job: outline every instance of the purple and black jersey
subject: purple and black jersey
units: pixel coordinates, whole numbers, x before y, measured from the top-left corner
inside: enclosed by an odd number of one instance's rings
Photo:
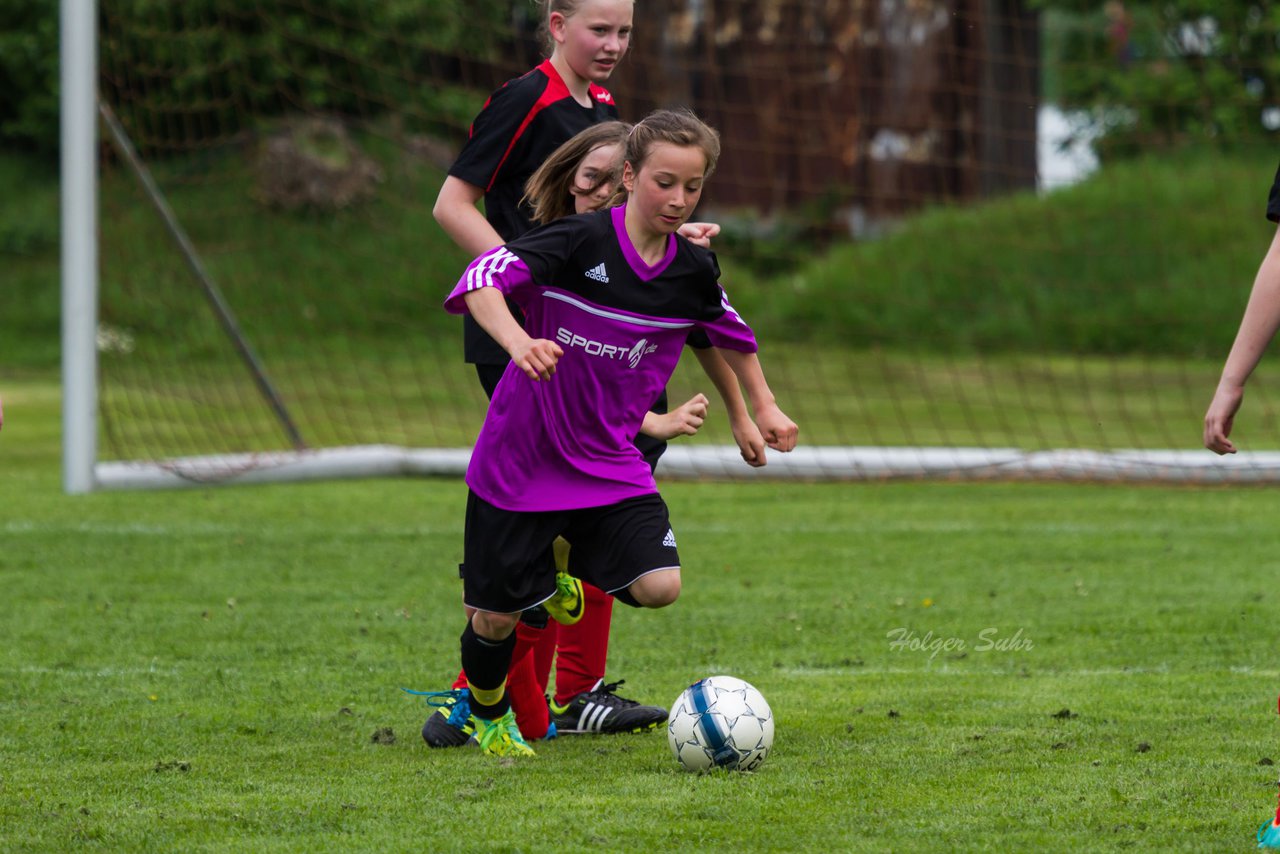
[[[672,234],[665,257],[652,268],[638,256],[624,229],[625,207],[560,219],[474,260],[444,304],[451,313],[466,313],[465,293],[483,287],[496,287],[525,311],[524,329],[532,337],[557,341],[564,353],[550,382],[534,382],[511,362],[495,392],[467,473],[467,483],[482,499],[504,510],[524,512],[576,509],[609,505],[628,498],[658,492],[653,475],[634,442],[648,407],[669,380],[691,331],[704,330],[713,346],[751,353],[757,349],[753,332],[730,306],[718,282],[719,272],[714,255]]]
[[[1280,223],[1280,168],[1278,168],[1269,196],[1266,214],[1268,220],[1275,222]]]
[[[594,83],[589,88],[591,105],[585,108],[576,101],[549,60],[494,92],[472,124],[468,140],[448,173],[484,191],[485,217],[504,241],[511,241],[532,229],[531,209],[521,203],[528,178],[559,146],[590,126],[620,117],[611,93]],[[464,354],[469,363],[505,365],[510,357],[467,317],[464,323]]]

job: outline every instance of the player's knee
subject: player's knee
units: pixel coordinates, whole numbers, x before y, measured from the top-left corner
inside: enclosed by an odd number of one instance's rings
[[[472,627],[479,636],[488,640],[496,641],[505,640],[515,629],[520,617],[519,612],[510,614],[481,611],[476,611],[472,617]]]
[[[658,608],[667,606],[675,602],[681,590],[681,580],[679,568],[652,571],[638,579],[629,586],[629,593],[641,607]]]

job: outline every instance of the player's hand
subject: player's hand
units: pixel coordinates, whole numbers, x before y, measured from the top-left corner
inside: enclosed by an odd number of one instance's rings
[[[1219,386],[1205,416],[1203,439],[1205,446],[1220,455],[1237,453],[1237,449],[1228,438],[1232,430],[1235,416],[1239,409],[1243,399],[1243,387],[1227,387]]]
[[[533,381],[548,381],[555,372],[558,360],[563,354],[563,350],[556,342],[546,339],[530,339],[512,348],[511,355],[513,361]]]
[[[720,234],[721,226],[716,223],[687,222],[678,229],[678,233],[694,244],[704,248],[710,248],[711,239]]]
[[[703,424],[708,414],[709,400],[700,393],[665,415],[651,412],[647,414],[641,431],[653,438],[667,441],[683,435],[688,436],[694,435]]]
[[[732,432],[743,460],[752,467],[764,467],[767,463],[765,448],[765,441],[759,429],[754,422],[744,416],[739,422],[731,425]]]
[[[798,426],[789,418],[773,403],[760,409],[756,414],[756,423],[768,447],[784,452],[792,451],[796,444],[798,432]]]

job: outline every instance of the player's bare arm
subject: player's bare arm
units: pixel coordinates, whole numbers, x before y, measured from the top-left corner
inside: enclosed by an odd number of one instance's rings
[[[459,247],[475,256],[479,256],[504,242],[477,207],[477,203],[484,195],[483,189],[450,175],[442,185],[433,209],[433,216],[449,236]]]
[[[718,223],[687,222],[676,231],[690,242],[703,248],[709,248],[712,239],[720,233],[721,227]]]
[[[767,446],[783,452],[788,452],[795,448],[799,428],[779,407],[766,381],[756,353],[742,353],[734,350],[717,348],[736,375],[750,400],[755,417],[755,422]]]
[[[715,348],[695,348],[694,352],[704,371],[716,387],[725,405],[732,433],[743,460],[753,467],[760,467],[766,465],[765,442],[748,409],[736,376],[726,361]]]
[[[1280,325],[1280,228],[1276,233],[1257,273],[1237,335],[1225,364],[1213,399],[1205,415],[1203,440],[1206,447],[1218,454],[1235,453],[1237,449],[1229,439],[1235,416],[1241,405],[1246,384]]]
[[[767,459],[765,451],[766,444],[759,428],[749,415],[745,415],[740,419],[731,420],[731,431],[742,458],[747,464],[753,467],[761,467],[767,465]]]
[[[482,287],[467,293],[465,297],[467,308],[479,325],[510,355],[513,362],[532,380],[550,380],[558,360],[563,354],[561,347],[552,340],[531,338],[512,315],[501,292],[491,287]]]
[[[700,393],[664,415],[650,411],[646,413],[640,432],[652,438],[667,441],[683,436],[695,435],[703,424],[708,414],[709,402],[705,395]]]

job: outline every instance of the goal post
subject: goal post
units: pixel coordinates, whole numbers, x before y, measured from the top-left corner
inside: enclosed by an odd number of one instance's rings
[[[98,303],[97,186],[97,0],[60,0],[61,162],[61,249],[63,484],[67,493],[85,493],[96,486],[95,469],[97,453],[97,369],[96,336]]]

